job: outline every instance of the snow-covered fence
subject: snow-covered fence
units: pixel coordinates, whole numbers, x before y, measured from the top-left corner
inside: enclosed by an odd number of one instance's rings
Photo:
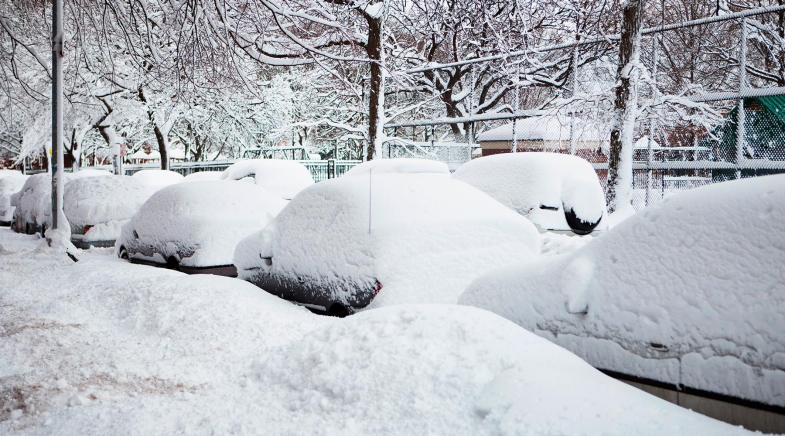
[[[706,183],[738,178],[785,172],[785,92],[783,71],[766,63],[785,54],[776,17],[785,12],[785,4],[735,11],[720,8],[716,15],[683,22],[667,23],[643,29],[639,57],[631,68],[637,69],[639,101],[632,142],[623,145],[632,149],[632,202],[637,208],[653,203],[670,192],[694,187],[694,183],[674,182],[699,179]],[[503,112],[495,113],[487,107],[477,107],[474,86],[463,86],[460,92],[469,94],[460,116],[396,121],[385,126],[391,136],[398,138],[410,132],[412,143],[429,138],[449,137],[458,129],[465,134],[471,146],[478,140],[476,133],[506,122],[512,127],[507,146],[508,151],[555,151],[578,154],[592,161],[602,179],[607,178],[613,90],[617,80],[613,56],[620,39],[620,34],[598,37],[578,37],[574,40],[454,62],[429,64],[390,73],[397,81],[439,71],[455,72],[459,69],[504,69],[515,88],[512,101],[507,97]],[[554,53],[553,59],[570,63],[563,86],[557,86],[548,97],[549,104],[531,109],[520,108],[520,91],[533,84],[528,71],[548,53]],[[538,136],[531,129],[542,129],[548,116],[559,118],[559,134]],[[584,137],[586,125],[601,129],[600,142]],[[543,122],[521,122],[538,116]],[[473,70],[464,75],[473,78]]]
[[[455,169],[462,164],[471,160],[474,147],[467,143],[449,142],[431,140],[430,142],[422,142],[408,141],[397,138],[385,142],[381,151],[382,158],[420,158],[440,161],[446,163],[451,171]]]

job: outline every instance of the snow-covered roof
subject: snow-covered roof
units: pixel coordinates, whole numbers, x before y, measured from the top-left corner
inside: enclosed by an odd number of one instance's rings
[[[153,193],[154,189],[143,183],[138,179],[128,176],[112,176],[108,177],[84,177],[69,181],[65,187],[64,192],[63,209],[73,229],[80,229],[87,225],[94,225],[111,222],[117,222],[116,234],[109,238],[113,240],[119,235],[119,224],[130,219],[138,209]]]
[[[345,173],[345,176],[354,176],[367,175],[372,171],[374,175],[389,173],[405,173],[414,174],[419,173],[442,174],[449,174],[450,172],[446,163],[439,161],[415,158],[397,158],[389,159],[377,158],[370,161],[365,162],[355,166]]]
[[[515,123],[515,135],[517,140],[524,141],[555,141],[570,142],[570,122],[568,117],[560,117],[556,115],[543,116],[519,119],[514,123],[509,123],[483,132],[478,135],[478,141],[482,142],[491,141],[513,141],[513,126]],[[578,118],[575,122],[575,132],[579,142],[603,142],[609,140],[609,134],[605,135],[603,131],[598,128],[598,124],[588,122]]]
[[[260,267],[261,257],[273,257],[273,272],[289,276],[344,280],[351,283],[367,283],[377,279],[385,286],[371,306],[409,302],[454,302],[462,289],[483,270],[536,255],[539,249],[539,236],[535,227],[527,220],[475,188],[442,174],[388,174],[375,175],[371,180],[364,177],[342,177],[318,183],[301,192],[265,230],[246,239],[238,245],[234,260],[241,278],[253,278],[250,269]],[[351,301],[355,296],[353,287],[346,286],[336,290],[339,300]]]
[[[463,294],[461,302],[493,311],[532,331],[539,332],[600,368],[785,407],[785,360],[778,358],[785,348],[785,293],[783,289],[782,261],[785,257],[785,181],[785,175],[774,175],[720,183],[675,194],[623,221],[606,234],[567,256],[502,269],[480,278]]]
[[[171,170],[149,169],[144,169],[134,173],[132,176],[147,185],[160,188],[183,181],[184,177],[180,174]]]

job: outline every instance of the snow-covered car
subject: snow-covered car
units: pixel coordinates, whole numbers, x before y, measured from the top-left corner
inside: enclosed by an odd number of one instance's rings
[[[169,170],[151,169],[145,169],[136,172],[131,176],[143,183],[154,188],[159,189],[166,187],[170,185],[182,182],[184,178],[182,175],[174,171]]]
[[[220,180],[223,172],[217,171],[199,171],[201,172],[196,172],[186,175],[182,181],[185,182],[210,181]]]
[[[461,303],[488,309],[571,350],[598,368],[668,386],[683,393],[708,392],[714,397],[725,396],[783,408],[785,404],[785,224],[785,174],[720,183],[676,194],[639,212],[571,254],[497,270],[477,279],[461,297]]]
[[[304,165],[296,161],[273,159],[254,159],[236,162],[224,171],[221,178],[225,180],[240,180],[252,177],[256,184],[277,195],[284,199],[289,200],[293,198],[301,191],[314,183],[313,175]]]
[[[11,196],[11,203],[14,208],[12,227],[16,232],[31,234],[39,233],[43,234],[51,222],[52,195],[51,184],[51,173],[40,173],[31,176],[26,180],[21,190]],[[66,186],[70,181],[84,178],[101,177],[111,177],[111,173],[107,171],[91,169],[85,169],[74,173],[64,173],[64,185]]]
[[[130,176],[112,176],[110,177],[84,177],[71,180],[65,185],[64,192],[63,209],[71,228],[71,240],[74,245],[81,248],[114,246],[115,241],[119,236],[122,227],[155,191],[155,189]]]
[[[577,156],[557,153],[537,152],[524,152],[520,153],[499,154],[475,159],[464,164],[455,171],[454,177],[478,188],[530,220],[543,230],[569,231],[583,235],[605,227],[604,218],[607,214],[603,190],[595,171],[589,162]]]
[[[540,247],[540,234],[530,222],[477,189],[443,174],[381,174],[369,180],[363,177],[341,177],[316,184],[300,192],[269,226],[238,243],[234,258],[239,277],[283,298],[329,314],[344,315],[365,307],[407,303],[455,303],[462,290],[477,276],[493,267],[536,256]]]
[[[210,273],[233,276],[237,273],[232,265],[232,257],[236,245],[242,238],[263,228],[285,206],[286,201],[255,184],[224,181],[203,181],[199,182],[175,184],[162,189],[153,194],[123,228],[120,237],[115,244],[117,255],[133,262],[160,265],[190,273]]]
[[[9,226],[13,219],[14,206],[11,205],[11,199],[12,195],[21,190],[27,178],[27,176],[18,171],[10,170],[0,170],[0,225],[5,226]]]
[[[425,159],[407,158],[399,158],[385,159],[377,158],[357,165],[353,167],[343,175],[346,176],[358,176],[362,175],[367,176],[370,174],[376,175],[386,173],[401,173],[418,174],[422,173],[437,174],[449,174],[450,172],[446,163],[439,161]]]

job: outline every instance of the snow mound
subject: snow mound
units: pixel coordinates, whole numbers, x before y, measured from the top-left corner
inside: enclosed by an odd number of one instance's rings
[[[184,178],[182,175],[176,172],[168,170],[152,169],[146,169],[135,172],[132,176],[134,178],[149,186],[160,189],[170,185],[182,182]]]
[[[13,218],[13,214],[15,207],[11,205],[11,199],[12,195],[21,190],[28,177],[20,172],[11,170],[0,170],[0,223],[10,223]]]
[[[491,310],[570,349],[596,367],[785,407],[785,271],[782,267],[785,246],[785,174],[722,183],[676,194],[620,223],[617,227],[569,255],[497,270],[475,281],[461,298],[461,302]]]
[[[203,181],[172,185],[157,192],[144,203],[128,224],[123,227],[121,238],[117,241],[116,246],[126,248],[138,258],[163,263],[171,256],[177,258],[181,266],[197,267],[225,265],[231,265],[234,248],[240,239],[263,228],[286,205],[286,201],[257,185],[224,181]]]
[[[90,168],[86,168],[72,173],[67,173],[67,178],[74,179],[84,178],[91,177],[101,177],[110,176],[114,175],[111,172],[104,170]]]
[[[343,175],[348,176],[367,176],[372,171],[374,175],[386,173],[410,173],[415,174],[419,173],[440,174],[449,174],[450,172],[446,163],[434,160],[411,158],[394,158],[392,159],[375,159],[360,164],[353,167]]]
[[[292,199],[301,191],[314,183],[311,173],[304,165],[296,161],[272,159],[255,159],[236,162],[224,171],[221,178],[227,180],[238,180],[248,177],[254,177],[256,184],[285,199]]]
[[[567,154],[538,152],[499,154],[475,159],[464,164],[455,171],[454,177],[478,188],[530,220],[544,230],[570,230],[564,214],[571,209],[579,219],[585,222],[600,222],[599,227],[604,227],[602,220],[607,213],[603,191],[596,173],[589,162],[579,157]]]
[[[83,234],[86,226],[91,226],[88,232],[81,236],[84,240],[107,240],[114,241],[119,236],[122,225],[130,219],[147,199],[153,194],[154,189],[135,178],[127,176],[114,176],[110,177],[87,177],[69,181],[64,190],[64,211],[71,226],[72,234],[79,235]]]
[[[206,181],[220,180],[223,172],[217,171],[201,171],[199,172],[192,173],[184,177],[183,182],[187,182]]]
[[[287,277],[310,278],[316,282],[336,282],[334,301],[349,302],[356,297],[354,284],[372,284],[377,279],[384,287],[372,306],[418,302],[454,303],[467,284],[484,271],[499,265],[531,257],[537,254],[540,242],[538,233],[533,225],[477,189],[446,176],[433,174],[383,174],[370,177],[343,177],[318,183],[303,191],[287,206],[270,226],[239,243],[234,258],[240,277],[253,281],[258,269],[264,267],[263,273]],[[262,262],[262,257],[272,257],[270,268]]]

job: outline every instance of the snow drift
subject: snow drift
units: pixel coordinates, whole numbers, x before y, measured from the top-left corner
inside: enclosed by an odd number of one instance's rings
[[[485,192],[503,204],[528,218],[543,230],[569,230],[580,231],[575,224],[567,221],[571,211],[577,219],[585,223],[600,223],[599,227],[604,228],[603,219],[607,213],[603,191],[596,173],[589,162],[579,157],[566,154],[538,152],[526,152],[510,154],[499,154],[475,159],[464,164],[455,171],[454,177],[472,185]]]
[[[539,249],[539,235],[532,224],[477,189],[444,175],[428,174],[381,174],[370,177],[344,177],[319,183],[301,192],[266,229],[245,239],[238,245],[234,259],[240,277],[258,283],[280,277],[316,285],[315,294],[346,306],[363,307],[373,295],[365,295],[379,282],[384,287],[372,306],[418,302],[455,302],[466,285],[483,271],[499,265],[535,256]]]
[[[314,183],[311,173],[304,165],[296,161],[272,159],[255,159],[236,162],[224,171],[221,177],[225,180],[238,180],[248,177],[254,177],[256,184],[285,199],[291,199],[301,191]]]
[[[128,224],[123,227],[121,238],[116,243],[118,249],[125,248],[131,258],[165,264],[172,256],[180,266],[199,267],[231,265],[235,246],[240,239],[263,228],[286,205],[286,201],[256,185],[223,181],[203,181],[172,185],[157,192],[144,203]]]
[[[641,212],[569,255],[501,269],[476,280],[461,297],[461,302],[493,311],[573,351],[596,367],[636,376],[785,407],[785,335],[785,219],[785,174],[722,183],[677,194]]]

